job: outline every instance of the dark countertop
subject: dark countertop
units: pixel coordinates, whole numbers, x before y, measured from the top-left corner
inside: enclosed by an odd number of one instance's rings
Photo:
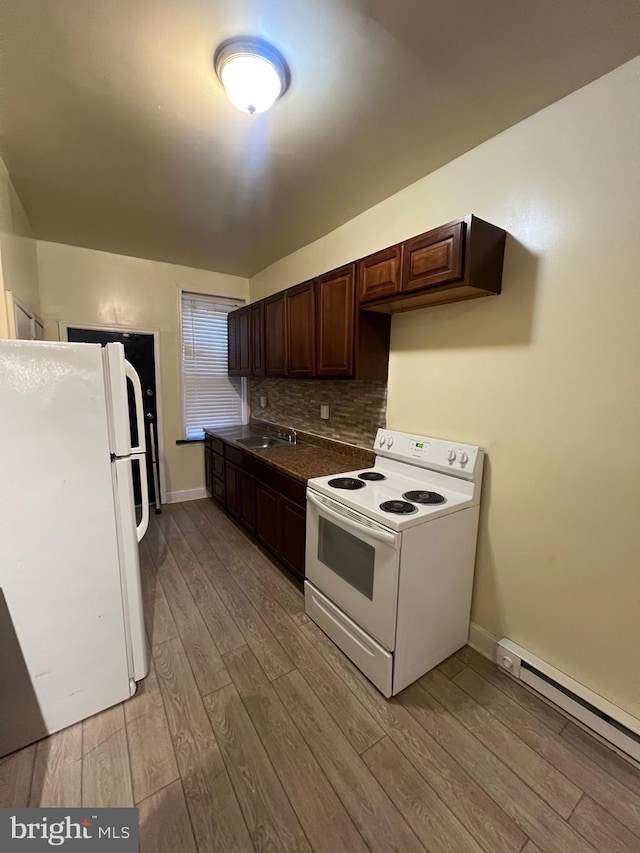
[[[275,434],[278,428],[274,423],[261,425],[252,423],[219,429],[205,429],[205,433],[213,437],[217,437],[289,475],[305,483],[312,478],[372,467],[375,460],[375,454],[371,451],[304,432],[298,431],[298,443],[294,445],[283,445],[260,449],[247,448],[234,439]]]

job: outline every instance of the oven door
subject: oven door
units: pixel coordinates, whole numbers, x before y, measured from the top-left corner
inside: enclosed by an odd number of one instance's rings
[[[306,577],[359,625],[390,651],[394,650],[401,534],[392,531],[347,508],[333,500],[308,489],[307,504]]]

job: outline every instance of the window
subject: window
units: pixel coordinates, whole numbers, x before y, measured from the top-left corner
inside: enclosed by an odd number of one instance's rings
[[[242,423],[245,406],[244,386],[241,378],[228,377],[227,319],[229,312],[244,304],[240,301],[190,293],[182,293],[182,338],[185,439],[202,439],[205,427],[222,427]]]

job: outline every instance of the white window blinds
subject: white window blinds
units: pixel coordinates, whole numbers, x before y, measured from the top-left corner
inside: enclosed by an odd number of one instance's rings
[[[243,414],[243,390],[241,378],[228,377],[227,320],[228,313],[244,303],[237,301],[218,299],[197,294],[182,293],[182,327],[183,383],[185,435],[187,439],[203,438],[205,427],[222,427],[241,423]]]

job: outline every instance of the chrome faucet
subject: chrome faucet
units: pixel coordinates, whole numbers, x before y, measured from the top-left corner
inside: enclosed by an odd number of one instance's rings
[[[287,428],[283,429],[279,429],[276,433],[277,437],[287,440],[290,444],[297,444],[297,433],[295,429],[291,428]]]

